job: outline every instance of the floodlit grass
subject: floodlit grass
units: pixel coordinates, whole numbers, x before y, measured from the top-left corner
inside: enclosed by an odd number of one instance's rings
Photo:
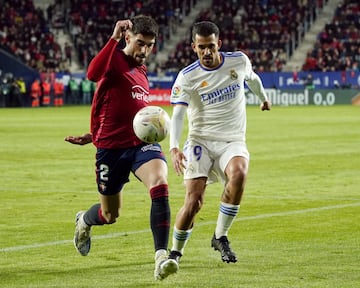
[[[75,212],[86,209],[98,200],[95,184],[94,161],[95,148],[91,145],[75,146],[62,141],[66,135],[88,132],[90,107],[72,107],[29,109],[0,109],[0,167],[1,171],[0,204],[0,287],[197,287],[247,287],[251,288],[290,287],[360,287],[360,187],[360,108],[351,106],[328,107],[275,107],[269,112],[262,112],[256,107],[248,107],[248,147],[251,153],[251,162],[247,186],[240,213],[229,235],[233,249],[238,253],[239,263],[225,264],[221,262],[219,254],[210,248],[210,241],[215,227],[221,187],[218,183],[208,187],[204,206],[198,217],[178,273],[161,282],[153,281],[153,245],[149,225],[149,197],[141,183],[134,179],[126,186],[123,194],[124,205],[120,219],[115,225],[93,228],[92,252],[86,257],[79,256],[72,244]],[[169,164],[170,201],[173,221],[185,195],[182,182]],[[168,138],[162,144],[166,154],[168,150]]]

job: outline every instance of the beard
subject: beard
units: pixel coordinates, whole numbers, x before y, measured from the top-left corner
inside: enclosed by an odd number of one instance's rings
[[[202,60],[202,64],[207,67],[212,67],[214,63],[214,59],[211,57],[203,57]]]
[[[135,55],[135,59],[138,64],[139,62],[139,65],[141,65],[145,64],[146,60],[146,56],[144,55]]]

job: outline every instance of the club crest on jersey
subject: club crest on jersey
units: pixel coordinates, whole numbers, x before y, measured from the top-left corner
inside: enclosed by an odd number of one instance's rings
[[[230,70],[230,76],[232,80],[236,80],[238,77],[238,75],[234,69]]]
[[[105,191],[107,187],[106,184],[102,183],[99,183],[99,188],[103,193]]]

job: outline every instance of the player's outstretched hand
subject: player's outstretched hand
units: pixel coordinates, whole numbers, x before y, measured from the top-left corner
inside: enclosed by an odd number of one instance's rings
[[[64,140],[70,143],[78,145],[85,145],[92,142],[92,135],[89,133],[87,133],[81,136],[66,136]]]
[[[266,111],[265,110],[269,111],[271,108],[271,102],[269,101],[265,101],[261,103],[261,107],[260,107],[262,111]]]
[[[179,175],[183,174],[183,170],[185,169],[184,161],[186,161],[185,155],[177,148],[174,148],[170,150],[171,159],[173,164],[173,166],[177,174],[178,175]]]

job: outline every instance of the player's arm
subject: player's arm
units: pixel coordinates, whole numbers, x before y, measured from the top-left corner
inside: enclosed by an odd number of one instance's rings
[[[112,55],[118,43],[125,35],[126,31],[132,27],[132,24],[130,20],[122,20],[117,22],[114,28],[112,36],[106,44],[92,60],[88,66],[87,77],[90,81],[97,82],[105,75],[105,73],[108,69],[111,62]]]
[[[271,109],[271,103],[268,99],[264,88],[262,82],[260,78],[256,73],[252,71],[249,78],[248,78],[246,82],[248,86],[254,94],[258,96],[261,100],[262,101],[261,105],[261,109],[262,111]]]
[[[260,107],[262,111],[271,109],[271,103],[268,99],[261,79],[258,74],[253,71],[251,63],[248,57],[246,56],[244,57],[246,65],[245,63],[245,65],[246,75],[245,80],[248,86],[253,93],[259,97],[262,102]]]
[[[70,143],[78,145],[85,145],[91,143],[92,143],[92,134],[88,133],[85,134],[80,136],[66,136],[64,140]]]
[[[179,148],[184,122],[184,118],[187,107],[183,105],[176,105],[173,107],[173,111],[171,119],[170,134],[170,153],[173,166],[175,170],[178,175],[182,174],[185,167],[184,164],[184,160],[186,160],[184,155]]]

